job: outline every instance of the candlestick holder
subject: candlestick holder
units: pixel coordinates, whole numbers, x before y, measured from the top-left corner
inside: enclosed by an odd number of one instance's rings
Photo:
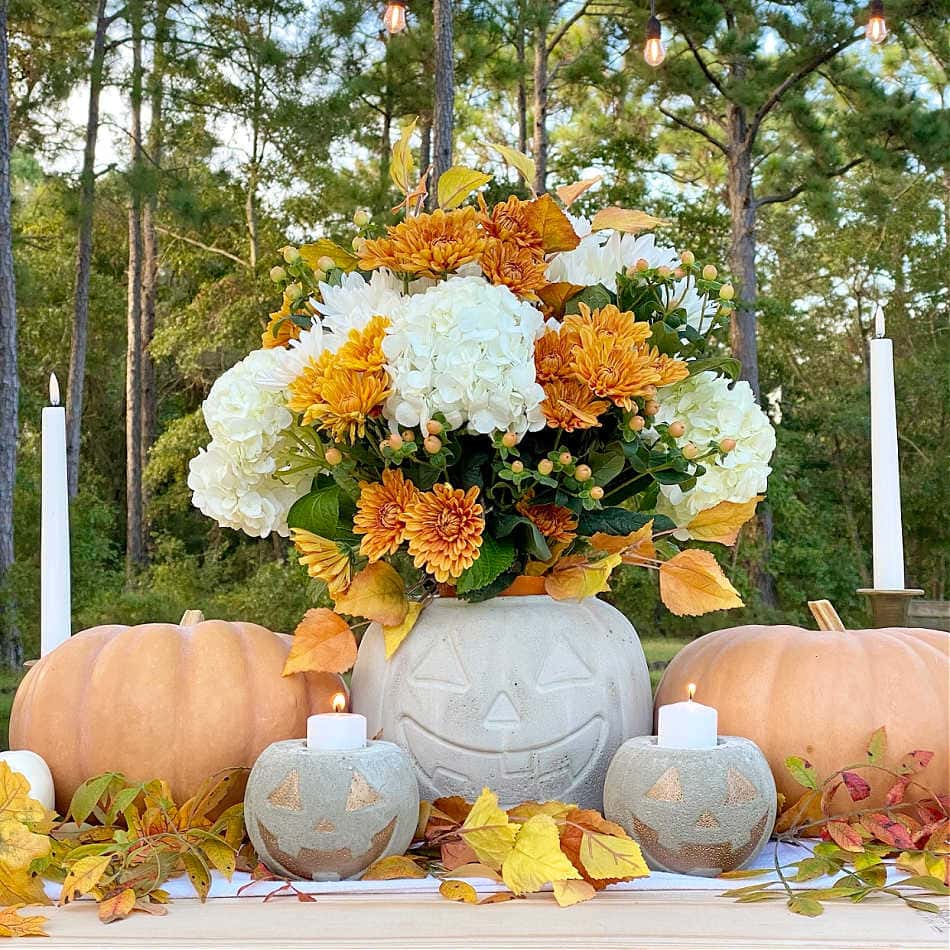
[[[360,749],[327,751],[308,748],[305,740],[288,740],[267,746],[251,770],[245,795],[245,821],[248,834],[261,860],[273,872],[284,877],[305,880],[338,880],[356,877],[381,858],[405,852],[412,840],[418,820],[419,797],[416,777],[406,754],[396,744],[373,740]]]
[[[924,595],[924,590],[918,589],[885,590],[884,589],[858,589],[856,592],[869,598],[870,603],[873,627],[877,628],[898,627],[906,627],[909,602],[911,598],[918,597]]]
[[[622,826],[640,845],[646,862],[654,869],[710,877],[745,866],[758,852],[771,834],[776,815],[776,786],[767,762],[759,748],[748,739],[720,735],[716,747],[704,749],[678,749],[659,747],[655,736],[642,736],[625,741],[615,755],[608,770],[604,794],[604,815]]]

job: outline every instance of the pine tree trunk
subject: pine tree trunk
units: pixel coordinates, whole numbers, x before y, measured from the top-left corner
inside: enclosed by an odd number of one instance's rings
[[[431,117],[423,114],[420,118],[420,133],[419,162],[420,174],[425,172],[432,160],[431,154],[432,144],[431,140],[432,124]]]
[[[454,73],[453,0],[433,0],[435,92],[433,118],[433,173],[430,182],[430,193],[435,196],[438,179],[452,164],[454,117]]]
[[[78,492],[81,431],[86,355],[88,340],[89,286],[91,269],[93,216],[95,195],[95,166],[96,144],[99,127],[99,101],[102,84],[107,29],[111,20],[105,16],[106,0],[98,0],[96,26],[91,66],[87,122],[80,185],[78,211],[78,232],[73,321],[71,339],[67,402],[67,455],[69,496],[74,498]]]
[[[15,607],[8,575],[14,561],[14,535],[13,508],[16,474],[19,383],[18,379],[16,293],[12,246],[13,240],[10,170],[10,109],[7,32],[7,0],[0,0],[0,665],[17,668],[22,662],[22,643],[15,621]]]
[[[126,567],[128,575],[145,563],[146,555],[142,485],[142,342],[143,252],[141,176],[142,170],[141,112],[142,100],[142,12],[140,3],[134,3],[130,8],[133,37],[133,55],[130,104],[131,108],[130,125],[132,165],[130,208],[128,214],[129,246],[126,375]]]
[[[249,169],[245,207],[245,214],[249,245],[249,265],[252,272],[256,271],[259,251],[258,220],[258,214],[256,196],[256,190],[258,182],[259,170],[255,160],[251,165]]]
[[[756,269],[756,205],[753,191],[752,168],[752,156],[745,142],[746,130],[745,109],[732,103],[729,114],[729,143],[727,188],[731,219],[731,234],[729,256],[731,275],[736,287],[737,305],[732,318],[731,331],[732,354],[742,363],[742,378],[748,381],[756,397],[760,397],[758,365],[756,304],[757,292]]]
[[[547,39],[547,19],[543,18],[536,28],[534,40],[534,58],[533,81],[534,103],[533,156],[535,167],[535,179],[533,185],[535,192],[540,195],[546,191],[547,164],[548,158],[548,62]]]
[[[516,102],[518,122],[518,150],[523,153],[527,152],[528,131],[527,102],[526,52],[525,35],[526,31],[525,20],[524,0],[519,0],[515,39],[516,59],[518,67],[518,78]]]

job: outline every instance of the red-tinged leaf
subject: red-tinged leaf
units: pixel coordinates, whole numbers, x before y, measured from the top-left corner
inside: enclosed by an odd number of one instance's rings
[[[861,822],[866,829],[880,841],[893,847],[903,849],[913,849],[913,840],[906,827],[901,823],[882,813],[874,813],[863,817]]]
[[[855,772],[849,772],[847,771],[842,773],[842,778],[849,792],[851,798],[854,803],[869,798],[871,789],[869,783]]]
[[[317,902],[317,898],[309,893],[304,892],[297,890],[297,898],[298,902]]]
[[[868,764],[879,764],[886,750],[887,744],[887,740],[885,727],[881,726],[871,736],[867,749]]]
[[[837,792],[842,786],[842,781],[835,781],[827,784],[822,791],[821,802],[821,810],[823,814],[830,815],[834,813],[833,800]]]
[[[928,766],[934,755],[933,752],[925,750],[915,750],[904,757],[899,768],[899,772],[904,775],[911,775],[923,770]]]
[[[831,839],[844,850],[852,853],[863,852],[864,844],[860,834],[846,822],[833,820],[828,822],[825,827]]]
[[[936,821],[922,826],[918,831],[913,834],[913,839],[917,848],[923,848],[932,849],[946,840],[950,831],[950,820],[944,819],[945,820]]]
[[[909,778],[902,778],[896,782],[887,792],[885,798],[885,806],[890,807],[902,803],[909,782]]]

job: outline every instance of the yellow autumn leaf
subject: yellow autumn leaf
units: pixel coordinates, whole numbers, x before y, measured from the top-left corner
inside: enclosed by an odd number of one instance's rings
[[[714,542],[729,546],[735,545],[741,527],[754,516],[757,504],[765,496],[757,495],[747,501],[739,503],[728,501],[723,501],[712,507],[699,512],[686,526],[692,538],[701,541]]]
[[[590,877],[597,880],[608,879],[627,879],[648,876],[649,870],[643,858],[639,845],[630,838],[586,831],[582,837],[579,852],[581,863]]]
[[[457,880],[446,880],[441,883],[439,888],[440,894],[447,899],[453,901],[474,904],[478,903],[478,898],[477,893],[473,887],[465,881]]]
[[[558,206],[549,194],[543,194],[532,201],[522,204],[521,208],[528,226],[540,236],[544,253],[552,253],[571,250],[579,246],[580,240],[565,212]]]
[[[552,885],[555,898],[560,907],[566,907],[589,900],[595,896],[597,892],[593,886],[586,881],[577,879],[554,881]]]
[[[508,814],[511,819],[517,821],[525,821],[538,814],[546,814],[556,819],[565,817],[577,806],[552,799],[542,803],[534,801],[524,802],[508,810]]]
[[[581,878],[580,874],[561,850],[558,825],[550,815],[538,814],[527,821],[519,830],[512,849],[502,866],[502,875],[504,882],[512,892],[518,895],[538,891],[546,883]]]
[[[383,631],[386,656],[387,660],[391,658],[416,624],[424,605],[420,602],[410,600],[404,621],[400,624],[393,626],[383,626]]]
[[[473,191],[492,180],[490,175],[462,166],[452,166],[440,176],[437,185],[438,206],[446,211],[458,207]]]
[[[474,851],[480,862],[496,870],[500,869],[512,850],[518,829],[510,823],[508,815],[499,807],[497,795],[485,787],[459,830],[463,838]]]
[[[63,883],[60,899],[61,904],[67,903],[78,895],[86,895],[95,889],[105,875],[111,861],[111,855],[91,855],[79,859],[70,868]]]
[[[415,164],[413,154],[410,144],[410,139],[416,127],[417,118],[414,118],[403,126],[401,137],[394,145],[392,149],[392,159],[390,165],[390,176],[392,181],[402,193],[408,195],[413,188]]]
[[[30,784],[23,775],[12,770],[6,761],[0,761],[0,821],[7,819],[23,823],[34,823],[43,821],[49,815],[42,804],[30,797]]]
[[[620,564],[622,559],[620,554],[612,554],[591,563],[583,554],[562,558],[545,578],[545,592],[556,600],[573,599],[580,600],[609,589],[608,580],[614,568]]]
[[[537,295],[546,308],[546,314],[560,319],[564,314],[566,305],[569,300],[585,289],[583,285],[578,285],[568,282],[552,282],[536,290]]]
[[[100,902],[98,908],[98,915],[102,923],[109,923],[126,918],[131,914],[136,905],[136,895],[133,889],[127,888]]]
[[[282,674],[286,676],[296,673],[310,671],[340,673],[349,669],[356,660],[357,646],[354,634],[346,622],[334,612],[325,607],[308,610],[296,629],[292,644]]]
[[[602,209],[596,213],[591,222],[591,231],[610,229],[627,233],[635,233],[651,229],[669,222],[638,210],[627,210],[615,206]]]
[[[660,566],[660,593],[662,601],[671,612],[679,616],[698,616],[712,611],[744,606],[743,602],[723,572],[713,555],[706,551],[690,549],[681,552]]]
[[[354,576],[347,590],[335,598],[335,606],[338,611],[377,622],[384,626],[398,626],[405,621],[409,606],[403,579],[391,565],[384,561],[375,561]]]
[[[25,905],[18,904],[0,909],[0,937],[8,937],[49,936],[44,927],[48,918],[41,916],[22,916],[17,912]]]
[[[639,529],[625,536],[611,535],[599,531],[590,537],[590,543],[595,549],[612,554],[620,554],[623,564],[643,564],[645,559],[653,561],[656,557],[656,552],[653,540],[653,521],[651,520]]]
[[[24,824],[10,819],[0,819],[0,863],[12,870],[28,868],[33,860],[48,855],[50,851],[50,838],[30,831]]]
[[[535,162],[523,153],[507,146],[495,144],[490,144],[489,147],[495,150],[501,155],[505,162],[515,168],[521,175],[529,187],[533,187],[533,183],[535,175]]]
[[[313,269],[318,271],[320,258],[329,257],[337,268],[347,272],[354,270],[358,264],[358,257],[329,239],[320,239],[316,241],[300,246],[299,251],[302,259]]]
[[[397,879],[421,879],[426,877],[428,873],[409,857],[404,855],[393,855],[379,860],[369,867],[362,876],[360,880],[375,881],[381,881]]]
[[[568,208],[585,192],[594,185],[603,179],[603,175],[599,174],[594,177],[577,181],[571,184],[561,186],[555,189],[555,192],[564,205]]]

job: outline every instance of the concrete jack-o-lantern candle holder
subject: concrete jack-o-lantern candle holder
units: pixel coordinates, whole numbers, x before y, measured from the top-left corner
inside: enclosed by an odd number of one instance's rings
[[[394,744],[382,741],[369,742],[364,748],[342,751],[309,750],[304,740],[290,740],[271,744],[258,759],[249,776],[245,798],[245,821],[248,834],[262,862],[277,875],[304,880],[337,880],[357,877],[380,858],[405,852],[412,840],[418,819],[419,799],[416,777],[405,754]]]
[[[705,749],[679,749],[658,747],[656,737],[643,736],[628,740],[619,748],[608,770],[604,794],[604,814],[622,826],[638,842],[649,865],[658,870],[702,876],[713,876],[745,866],[759,851],[771,834],[776,815],[776,786],[767,762],[759,748],[748,739],[720,735],[716,747]]]

